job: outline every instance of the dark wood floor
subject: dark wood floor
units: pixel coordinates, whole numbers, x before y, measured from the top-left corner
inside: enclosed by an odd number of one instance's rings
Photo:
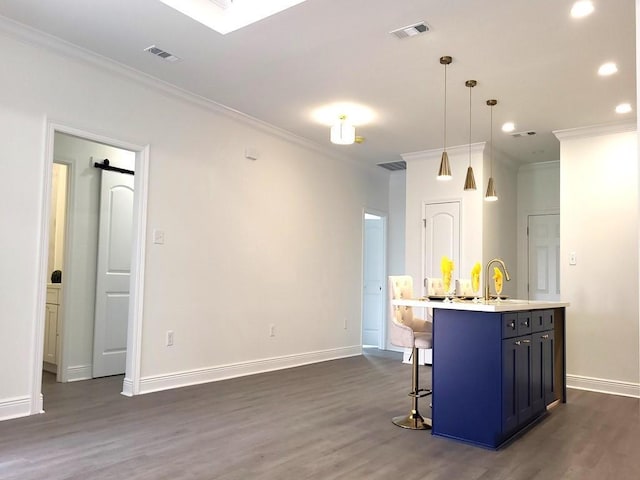
[[[121,376],[61,385],[46,379],[44,387],[46,414],[0,423],[0,480],[206,479],[237,480],[274,479],[382,479],[513,480],[596,479],[637,480],[640,476],[640,400],[569,389],[567,405],[561,405],[525,435],[500,451],[494,452],[431,436],[428,432],[407,431],[394,426],[389,419],[408,410],[410,399],[405,396],[410,379],[410,366],[401,364],[397,355],[374,351],[368,355],[131,398],[120,396]],[[429,367],[423,367],[426,381]]]

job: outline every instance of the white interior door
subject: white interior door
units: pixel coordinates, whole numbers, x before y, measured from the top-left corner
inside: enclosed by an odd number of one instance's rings
[[[385,234],[383,217],[366,213],[364,221],[365,227],[364,235],[363,300],[362,344],[384,348],[382,331],[385,311],[384,300],[385,291],[384,250],[384,242]]]
[[[528,215],[528,276],[529,300],[560,300],[559,262],[560,248],[560,214],[547,214],[545,215]]]
[[[445,255],[453,260],[455,269],[459,269],[460,263],[460,202],[454,201],[452,202],[430,203],[424,203],[424,212],[423,279],[414,282],[414,293],[416,297],[421,291],[423,296],[426,292],[425,280],[428,277],[441,277],[441,259]],[[421,364],[432,364],[432,349],[420,350],[420,356],[419,360]],[[428,318],[428,312],[422,312],[422,318]],[[409,362],[408,356],[405,351],[405,362]],[[454,269],[454,278],[457,276]]]
[[[424,283],[424,277],[442,277],[441,268],[441,260],[444,255],[453,260],[455,268],[453,278],[459,276],[455,273],[460,266],[460,201],[441,203],[428,203],[424,205],[424,225],[425,229],[424,242],[424,263],[422,289],[422,293],[426,294]],[[414,288],[419,287],[414,284]]]
[[[98,377],[125,373],[130,279],[133,212],[134,176],[105,170],[102,170],[97,271],[93,361],[93,378]]]

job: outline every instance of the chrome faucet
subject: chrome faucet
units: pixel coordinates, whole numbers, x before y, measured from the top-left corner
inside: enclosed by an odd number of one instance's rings
[[[484,298],[486,302],[490,300],[489,276],[489,269],[492,263],[499,263],[502,267],[504,271],[506,281],[510,281],[510,276],[503,260],[499,258],[494,258],[487,263],[485,271],[485,294]]]

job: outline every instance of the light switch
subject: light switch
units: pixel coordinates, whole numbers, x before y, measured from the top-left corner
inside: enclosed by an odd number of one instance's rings
[[[576,252],[570,252],[569,257],[569,264],[572,265],[576,265],[577,263],[577,259]]]
[[[164,244],[165,239],[165,235],[163,230],[154,229],[153,232],[153,243],[156,244]]]

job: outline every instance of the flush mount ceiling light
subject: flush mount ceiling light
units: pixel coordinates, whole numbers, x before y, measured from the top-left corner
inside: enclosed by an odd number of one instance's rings
[[[628,103],[623,103],[618,105],[615,109],[616,113],[622,114],[631,112],[632,108],[630,104]]]
[[[443,151],[439,170],[437,178],[438,180],[445,181],[451,180],[452,177],[450,165],[446,148],[446,129],[447,125],[446,106],[446,100],[447,66],[452,63],[452,56],[444,56],[440,58],[440,62],[444,67],[444,134]]]
[[[598,70],[598,74],[601,76],[608,76],[617,73],[618,69],[616,64],[612,62],[608,62],[601,65]]]
[[[515,129],[515,124],[512,122],[507,122],[503,124],[501,128],[503,132],[509,133],[514,131]]]
[[[471,162],[471,137],[472,115],[471,116],[472,108],[472,90],[477,84],[477,80],[467,80],[465,84],[469,89],[469,140],[468,144],[469,148],[469,165],[468,167],[464,185],[464,190],[467,191],[472,190],[476,190],[476,184],[472,167]]]
[[[493,202],[498,200],[497,192],[496,192],[492,169],[493,163],[493,138],[492,134],[493,128],[493,107],[497,104],[497,100],[491,99],[486,102],[488,106],[490,106],[491,115],[490,119],[490,175],[489,179],[486,193],[485,198],[486,201]]]
[[[580,1],[576,1],[573,5],[571,9],[571,16],[574,18],[581,18],[590,15],[594,10],[594,6],[592,1],[586,0],[582,0]]]
[[[260,0],[159,0],[164,4],[186,15],[208,27],[222,34],[226,34],[259,21],[301,3],[307,0],[272,0],[268,1]]]
[[[330,139],[332,143],[339,145],[349,145],[354,143],[356,138],[355,133],[355,127],[350,123],[349,123],[346,115],[342,114],[339,117],[337,122],[331,127],[330,134]]]

